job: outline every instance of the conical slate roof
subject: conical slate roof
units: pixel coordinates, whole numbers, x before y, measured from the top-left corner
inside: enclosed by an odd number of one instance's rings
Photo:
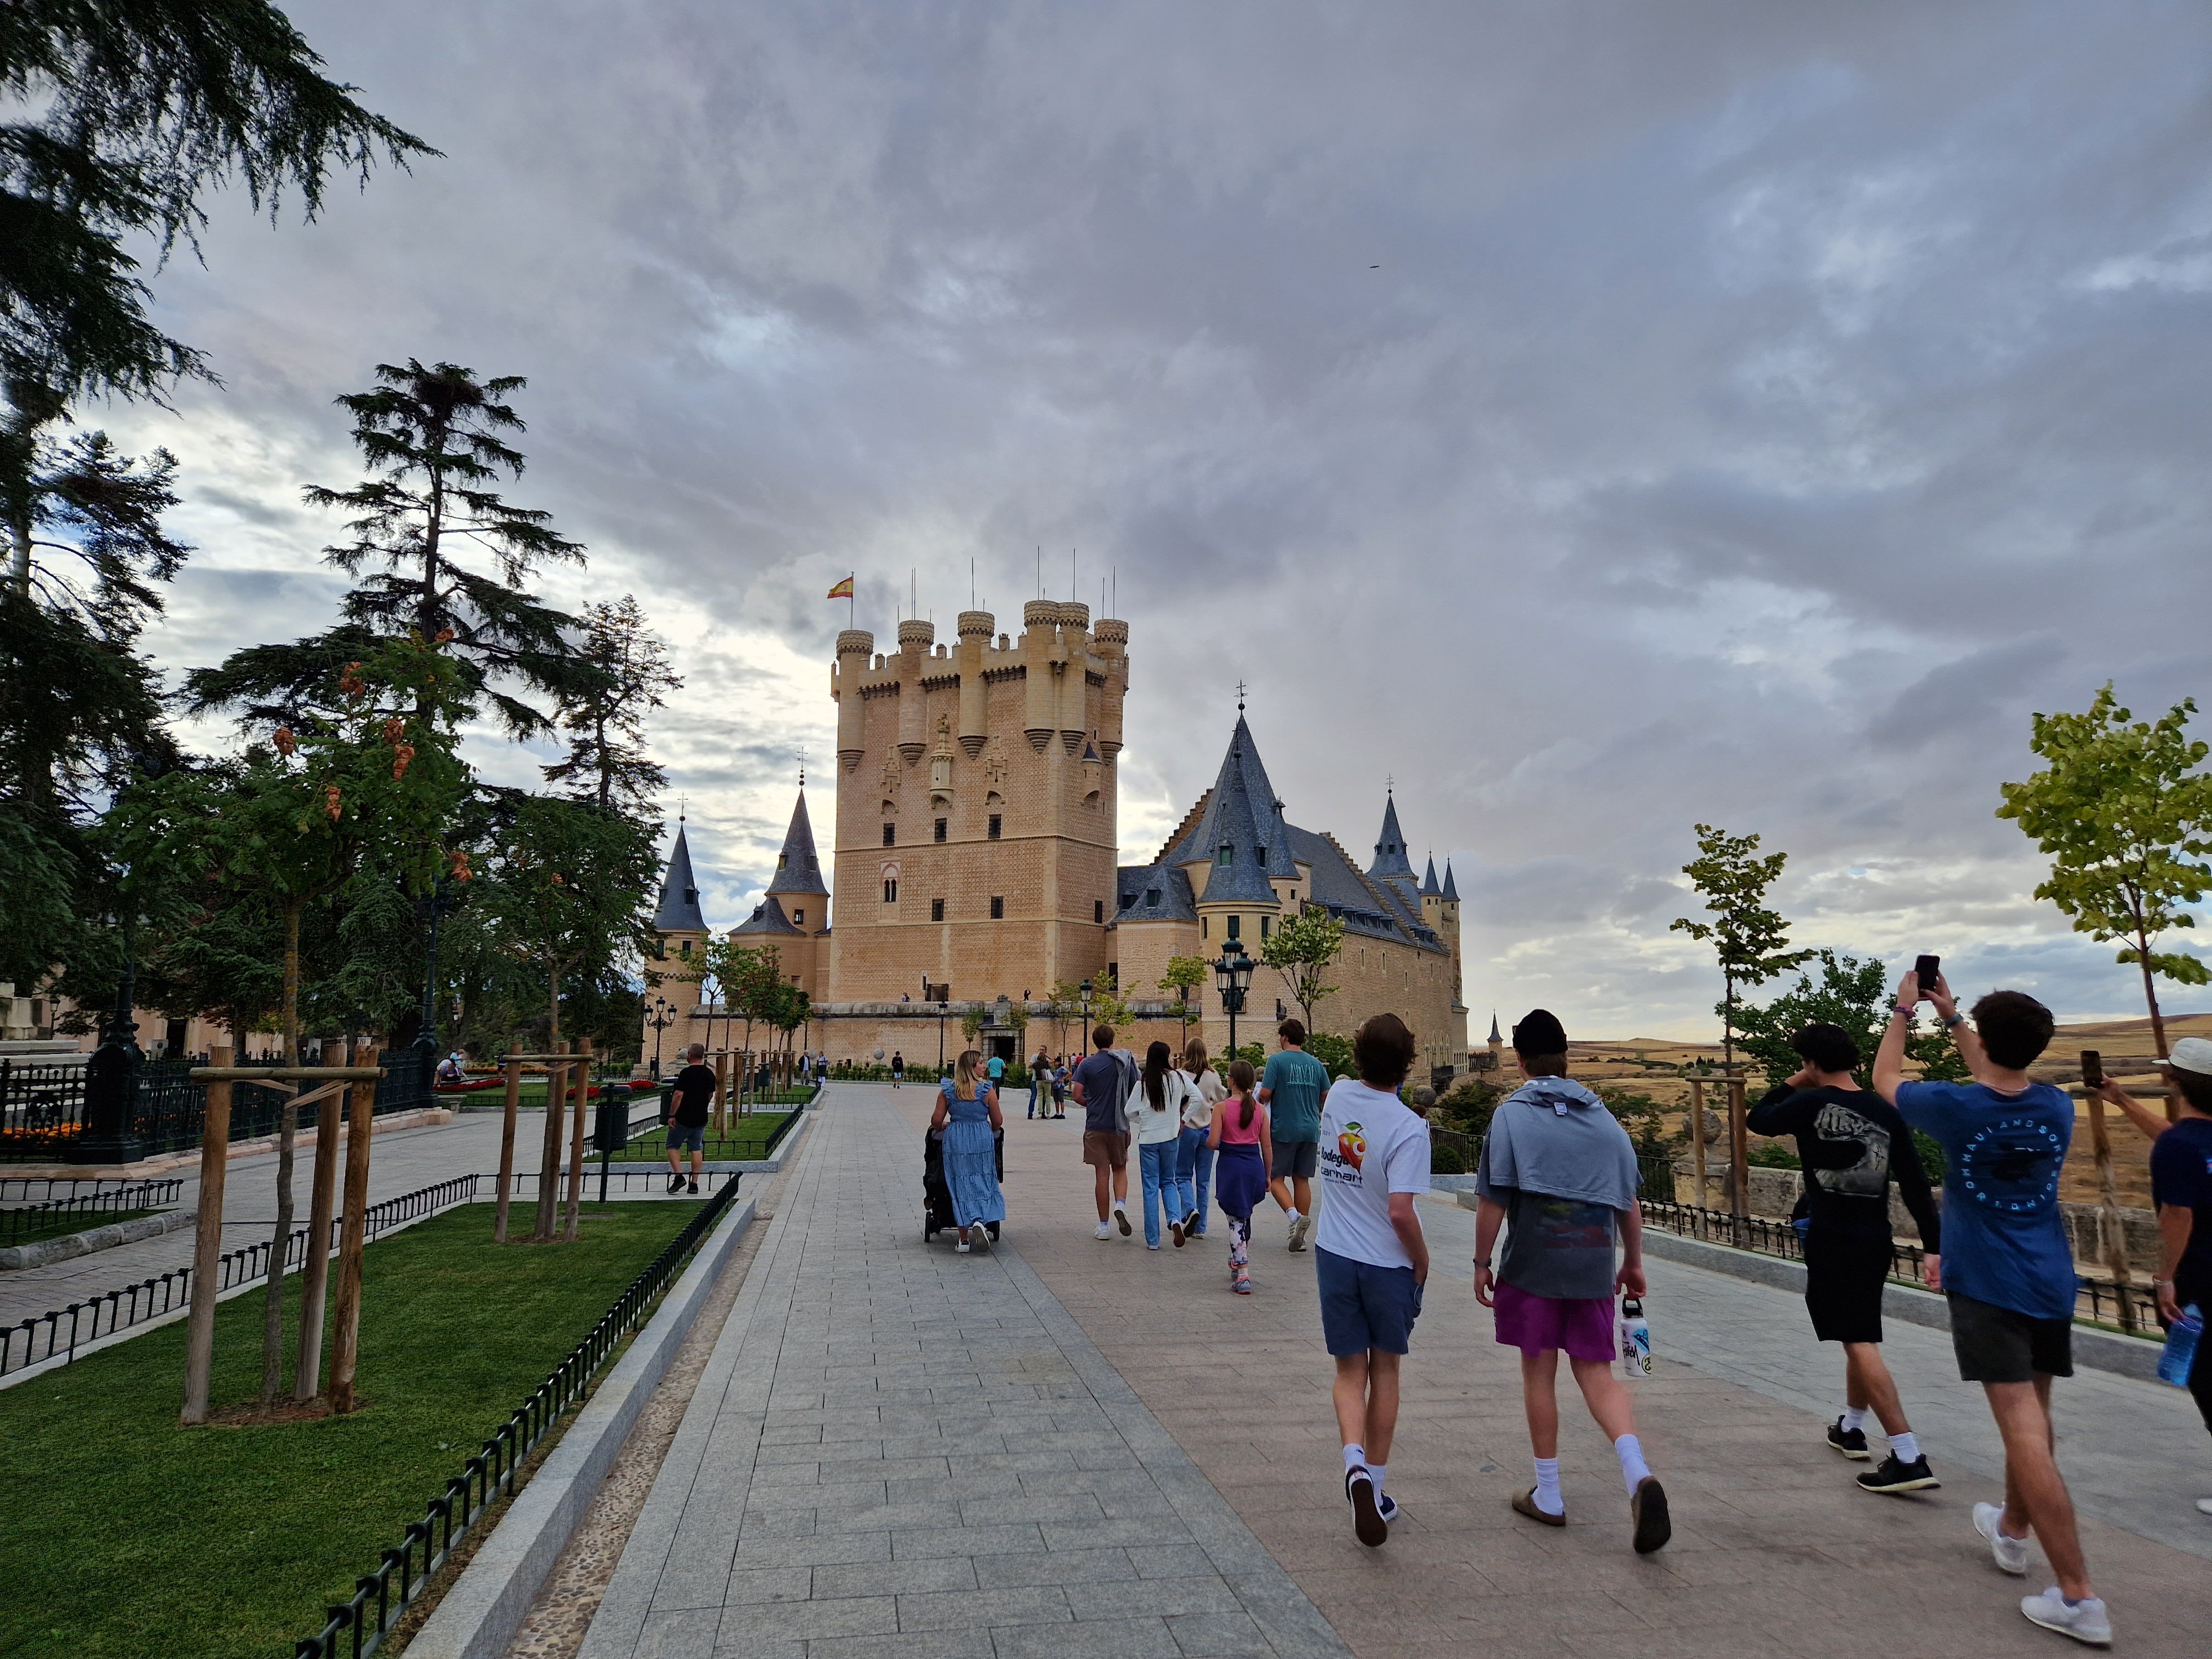
[[[1296,879],[1296,866],[1291,857],[1289,830],[1243,716],[1240,714],[1204,816],[1170,859],[1176,863],[1204,861],[1212,866],[1201,902],[1227,901],[1270,904],[1276,900],[1272,879]],[[1230,863],[1218,862],[1223,847],[1230,848]]]
[[[1494,1011],[1488,1041],[1494,1043],[1502,1042],[1503,1039],[1495,1012]]]
[[[1450,862],[1448,859],[1444,874],[1442,891],[1440,896],[1445,901],[1456,902],[1459,899]]]
[[[795,894],[827,895],[828,889],[823,882],[802,786],[779,859],[775,874],[765,891],[770,895]]]
[[[1432,854],[1427,860],[1425,872],[1419,890],[1422,897],[1441,896]]]
[[[1406,854],[1404,839],[1395,811],[1394,793],[1387,793],[1385,813],[1380,835],[1375,848],[1376,858],[1367,872],[1372,878],[1387,879],[1402,877],[1411,882],[1414,874]]]
[[[698,901],[697,885],[692,870],[684,828],[679,820],[679,830],[669,858],[656,917],[656,928],[663,933],[708,931]]]

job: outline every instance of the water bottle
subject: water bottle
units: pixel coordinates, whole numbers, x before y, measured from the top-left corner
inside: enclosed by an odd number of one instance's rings
[[[2158,1367],[2158,1375],[2161,1381],[2186,1389],[2204,1323],[2198,1305],[2193,1303],[2183,1308],[2180,1318],[2171,1325]]]
[[[1617,1320],[1617,1344],[1622,1375],[1630,1381],[1649,1378],[1654,1373],[1650,1328],[1638,1298],[1626,1298]]]

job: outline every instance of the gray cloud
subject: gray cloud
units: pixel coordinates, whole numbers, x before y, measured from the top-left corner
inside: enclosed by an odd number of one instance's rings
[[[2082,704],[2106,678],[2145,709],[2197,690],[2210,659],[2202,617],[2212,197],[2203,173],[2212,19],[2189,5],[1663,6],[727,8],[691,3],[344,7],[314,0],[293,14],[340,74],[449,155],[276,232],[228,203],[196,266],[161,276],[166,319],[211,352],[228,386],[112,424],[180,454],[198,556],[155,647],[179,666],[311,625],[336,589],[314,557],[334,526],[299,507],[297,485],[352,476],[334,396],[408,353],[528,374],[529,474],[513,491],[592,545],[592,569],[550,585],[566,601],[634,588],[674,639],[690,681],[659,728],[709,891],[734,918],[781,837],[798,745],[828,761],[829,583],[858,570],[860,622],[885,634],[912,570],[940,624],[979,586],[1010,629],[1036,573],[1092,602],[1110,572],[1133,634],[1123,837],[1145,856],[1213,773],[1242,675],[1260,744],[1295,818],[1364,848],[1393,773],[1408,836],[1457,855],[1468,899],[1470,1002],[1552,1000],[1577,1029],[1703,1030],[1712,991],[1695,947],[1663,930],[1696,820],[1759,831],[1795,860],[1782,894],[1803,939],[1894,957],[1938,946],[1966,973],[2028,972],[2070,1012],[2128,1012],[2128,975],[2033,902],[2033,851],[1993,813],[1998,781],[2026,775],[2028,713]],[[519,781],[529,757],[483,759]]]

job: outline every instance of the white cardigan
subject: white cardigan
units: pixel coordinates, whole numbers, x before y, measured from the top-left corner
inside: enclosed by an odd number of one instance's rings
[[[1154,1110],[1140,1080],[1123,1107],[1131,1128],[1132,1144],[1139,1146],[1176,1139],[1183,1127],[1183,1111],[1188,1102],[1197,1097],[1197,1091],[1188,1075],[1171,1066],[1164,1078],[1164,1109]]]

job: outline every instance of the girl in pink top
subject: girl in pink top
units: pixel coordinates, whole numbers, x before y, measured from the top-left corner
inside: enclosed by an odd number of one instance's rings
[[[1215,1173],[1215,1200],[1231,1221],[1230,1266],[1234,1291],[1249,1295],[1249,1247],[1250,1215],[1267,1191],[1267,1171],[1272,1165],[1272,1143],[1269,1112],[1255,1097],[1256,1076],[1249,1062],[1238,1059],[1228,1069],[1229,1096],[1214,1109],[1207,1144],[1218,1151]]]

